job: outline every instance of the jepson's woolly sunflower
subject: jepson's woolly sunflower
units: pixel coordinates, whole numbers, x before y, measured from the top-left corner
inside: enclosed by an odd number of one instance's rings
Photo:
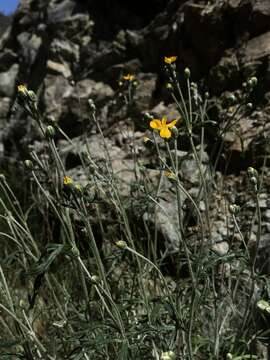
[[[72,185],[73,183],[73,182],[72,178],[68,176],[64,176],[63,180],[63,184],[66,186]]]
[[[124,75],[123,78],[125,80],[131,82],[135,79],[135,76],[131,74],[126,74],[128,75]]]
[[[161,133],[159,133],[160,137],[169,139],[172,135],[171,129],[175,126],[178,120],[177,119],[172,121],[169,123],[167,123],[167,119],[164,115],[161,120],[157,119],[153,119],[150,123],[150,127],[153,129],[157,130]]]
[[[165,55],[164,60],[164,61],[167,65],[168,63],[169,65],[173,63],[177,60],[177,56],[173,56],[167,57]]]
[[[22,93],[26,93],[27,92],[27,88],[26,85],[20,84],[22,85],[19,85],[17,89],[18,89],[18,92]]]

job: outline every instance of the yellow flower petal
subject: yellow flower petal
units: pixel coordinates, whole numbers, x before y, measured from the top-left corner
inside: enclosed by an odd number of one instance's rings
[[[64,175],[63,182],[64,185],[69,185],[73,184],[73,181],[71,177],[65,176]]]
[[[177,56],[166,57],[165,55],[164,60],[164,62],[168,64],[171,64],[176,61],[177,57]]]
[[[178,121],[177,119],[172,121],[168,124],[167,123],[167,127],[170,128],[174,127]]]
[[[131,74],[126,74],[128,75],[123,76],[123,79],[127,81],[133,81],[135,78],[135,76]]]
[[[150,127],[154,129],[161,130],[162,128],[162,124],[160,120],[158,119],[153,119],[150,123]]]
[[[171,131],[167,128],[169,127],[163,127],[160,131],[160,137],[165,138],[170,138],[171,136]]]
[[[163,116],[161,122],[162,126],[165,127],[167,122],[167,120],[166,116]]]

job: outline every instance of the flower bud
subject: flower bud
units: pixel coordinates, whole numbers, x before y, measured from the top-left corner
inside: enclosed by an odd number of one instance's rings
[[[96,107],[94,101],[91,99],[89,99],[88,102],[90,109],[90,111],[93,115],[95,113],[96,109]]]
[[[115,244],[118,248],[122,249],[126,249],[127,247],[127,243],[124,241],[120,240],[115,243]]]
[[[253,108],[253,104],[249,102],[249,104],[248,102],[246,106],[248,110],[251,110]]]
[[[81,185],[80,184],[76,184],[74,187],[74,190],[77,192],[75,193],[81,197],[82,195],[83,197],[83,189]]]
[[[235,204],[231,204],[229,207],[229,210],[231,214],[235,215],[239,213],[240,212],[240,208],[239,206]]]
[[[145,121],[149,121],[153,120],[154,117],[150,114],[148,113],[144,113],[143,118]]]
[[[50,139],[54,138],[55,134],[55,130],[53,126],[49,125],[50,126],[47,126],[45,133],[46,133],[46,137],[49,139]]]
[[[186,79],[189,79],[190,77],[190,69],[189,68],[185,68],[184,73]]]
[[[258,83],[258,81],[257,77],[254,76],[250,78],[250,81],[252,85],[252,87],[256,87]]]
[[[24,161],[24,164],[27,169],[32,170],[34,167],[33,162],[30,160],[28,159]]]
[[[227,98],[227,99],[229,103],[229,105],[232,105],[236,103],[236,99],[235,95],[231,93]]]
[[[257,170],[252,167],[248,167],[247,171],[248,175],[250,178],[253,177],[258,178],[258,174]]]
[[[97,275],[93,275],[92,277],[91,275],[91,281],[96,284],[100,283],[99,282],[99,277]]]
[[[33,92],[35,91],[29,90],[28,93],[28,98],[30,101],[35,103],[36,101],[37,103],[37,97],[35,93]]]
[[[171,131],[174,137],[177,138],[179,136],[179,132],[177,127],[175,126],[174,125],[171,129]]]
[[[166,85],[166,89],[170,91],[173,91],[173,85],[171,83],[167,83]]]
[[[72,254],[76,257],[79,257],[80,253],[78,248],[74,245],[71,250]]]
[[[226,356],[226,360],[233,360],[233,355],[231,353],[227,353]]]

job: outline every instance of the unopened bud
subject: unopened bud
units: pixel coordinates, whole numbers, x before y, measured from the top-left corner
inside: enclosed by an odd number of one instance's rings
[[[150,114],[146,112],[145,114],[144,112],[143,119],[146,121],[150,121],[154,119],[154,117]]]
[[[92,277],[91,275],[91,281],[96,284],[99,283],[99,277],[97,275],[93,275]]]
[[[126,249],[127,247],[127,243],[124,241],[120,240],[115,243],[115,244],[118,248],[122,249]]]
[[[166,85],[166,89],[170,91],[173,91],[173,85],[171,83],[167,83]]]
[[[46,136],[49,140],[50,139],[54,138],[55,134],[55,130],[53,126],[49,125],[48,127],[47,125],[46,132]]]
[[[235,215],[239,213],[240,212],[240,208],[239,206],[235,204],[231,204],[229,207],[229,210],[231,214]]]
[[[227,99],[230,105],[232,105],[236,103],[236,98],[234,94],[229,94],[229,97],[228,95]]]
[[[254,76],[250,78],[250,82],[252,86],[252,87],[256,87],[258,83],[258,81],[257,77]]]
[[[250,178],[253,177],[258,178],[258,174],[257,170],[252,167],[248,167],[247,171],[248,175]]]
[[[37,97],[35,93],[33,92],[35,91],[29,90],[28,93],[28,97],[31,102],[37,102]]]
[[[179,132],[177,127],[175,126],[174,125],[171,129],[171,131],[174,137],[177,138],[179,136]]]
[[[76,257],[79,257],[80,253],[78,248],[74,245],[71,250],[72,254]]]
[[[184,73],[184,74],[187,80],[188,79],[189,79],[191,74],[190,73],[190,69],[189,68],[185,68]]]
[[[27,169],[32,170],[34,166],[32,161],[28,159],[24,161],[24,164]]]
[[[96,109],[96,107],[94,101],[91,99],[89,99],[88,102],[90,109],[91,113],[95,113]]]
[[[247,103],[246,107],[247,107],[248,110],[251,110],[253,108],[253,104],[251,103]]]

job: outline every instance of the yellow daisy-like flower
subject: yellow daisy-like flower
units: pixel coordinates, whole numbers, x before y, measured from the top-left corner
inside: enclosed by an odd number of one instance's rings
[[[165,138],[170,138],[172,134],[170,129],[174,127],[176,124],[178,120],[177,119],[172,121],[169,123],[167,123],[167,119],[164,115],[161,120],[157,119],[153,119],[150,123],[150,127],[154,129],[159,131],[160,133],[159,132],[160,137]]]
[[[164,60],[164,62],[167,64],[171,64],[175,62],[177,60],[177,56],[173,56],[167,57],[165,55]]]
[[[66,186],[72,185],[73,183],[73,182],[72,178],[68,176],[64,176],[63,180],[63,184]]]
[[[167,178],[172,180],[176,180],[176,175],[171,171],[165,171],[164,174]]]
[[[24,95],[26,95],[28,91],[26,86],[24,85],[19,85],[17,89],[18,89],[18,92]]]
[[[131,82],[135,79],[135,76],[131,74],[126,74],[128,75],[124,75],[123,78],[125,80]]]

